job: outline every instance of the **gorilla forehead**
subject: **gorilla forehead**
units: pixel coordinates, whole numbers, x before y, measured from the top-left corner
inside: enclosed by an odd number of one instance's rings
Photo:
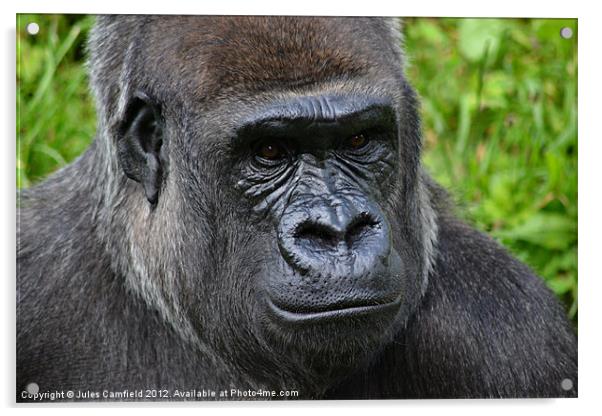
[[[212,16],[157,16],[145,18],[140,45],[153,45],[153,48],[139,48],[148,51],[156,51],[142,63],[149,70],[144,73],[160,74],[172,82],[172,87],[176,90],[187,89],[201,99],[211,99],[224,94],[266,91],[282,88],[296,87],[336,79],[346,79],[367,74],[392,61],[399,65],[394,55],[391,23],[383,19],[371,18],[351,18]],[[164,78],[161,85],[165,88]]]

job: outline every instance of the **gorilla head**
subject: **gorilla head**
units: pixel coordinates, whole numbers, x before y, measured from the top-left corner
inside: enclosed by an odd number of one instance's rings
[[[320,385],[370,359],[404,322],[415,307],[426,284],[435,223],[419,168],[420,137],[415,95],[404,79],[399,31],[394,21],[367,18],[205,17],[108,17],[100,17],[90,43],[92,81],[98,104],[103,173],[99,234],[113,256],[113,268],[125,276],[129,288],[157,310],[185,339],[218,357],[227,367],[243,374],[253,373],[266,383],[311,379]]]

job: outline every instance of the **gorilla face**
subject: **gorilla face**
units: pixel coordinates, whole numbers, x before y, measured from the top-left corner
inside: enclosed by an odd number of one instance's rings
[[[403,78],[401,58],[392,27],[376,19],[213,18],[211,33],[199,33],[210,26],[201,18],[180,19],[174,26],[166,16],[148,25],[138,47],[158,52],[137,61],[132,51],[132,73],[142,74],[121,92],[126,105],[116,131],[119,162],[127,177],[143,185],[135,190],[130,182],[120,208],[135,220],[118,226],[127,236],[119,241],[134,258],[125,268],[136,291],[162,312],[178,331],[210,348],[239,371],[258,374],[263,367],[269,379],[276,359],[284,375],[283,361],[298,380],[300,371],[322,374],[351,369],[372,356],[400,328],[417,303],[424,285],[426,261],[425,213],[418,194],[419,127],[414,93]],[[359,34],[363,42],[348,42]]]
[[[392,103],[379,97],[338,94],[298,96],[285,101],[270,103],[245,120],[235,135],[234,152],[239,160],[235,172],[236,186],[252,204],[254,213],[270,223],[272,230],[265,250],[267,259],[258,279],[258,296],[271,331],[277,335],[284,331],[307,331],[326,324],[349,327],[342,336],[347,337],[354,329],[365,334],[389,324],[399,310],[403,295],[403,263],[397,250],[392,246],[391,225],[383,210],[386,188],[381,185],[395,180],[392,174],[397,169],[398,128]],[[333,338],[343,334],[340,330],[332,333]]]

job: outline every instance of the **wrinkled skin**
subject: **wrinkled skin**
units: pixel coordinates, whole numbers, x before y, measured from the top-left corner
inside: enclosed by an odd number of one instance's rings
[[[416,96],[404,77],[399,31],[394,20],[357,18],[100,16],[90,39],[91,80],[97,102],[99,125],[97,138],[85,154],[43,183],[20,194],[18,268],[17,400],[27,382],[37,382],[42,390],[204,389],[298,389],[301,398],[517,397],[575,396],[577,391],[576,338],[558,302],[538,278],[489,238],[456,220],[444,193],[420,167],[420,129]],[[566,392],[560,386],[565,377],[575,385]]]
[[[266,266],[259,281],[261,299],[266,305],[270,318],[277,321],[275,332],[282,332],[281,325],[294,327],[305,325],[306,329],[336,320],[339,327],[352,317],[364,317],[367,326],[362,331],[374,330],[382,334],[400,308],[404,278],[404,270],[399,254],[391,244],[391,226],[378,202],[385,199],[379,183],[396,180],[392,178],[396,163],[397,127],[391,106],[366,97],[308,96],[277,104],[276,113],[263,109],[246,124],[237,138],[241,140],[240,166],[235,175],[244,196],[254,203],[253,211],[273,224],[272,241]],[[379,323],[386,316],[386,325],[371,327],[370,322]],[[259,138],[260,144],[253,144]]]

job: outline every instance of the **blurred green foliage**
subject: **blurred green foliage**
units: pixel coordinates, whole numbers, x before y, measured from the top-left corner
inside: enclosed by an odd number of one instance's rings
[[[26,187],[67,163],[83,152],[93,138],[95,131],[95,111],[87,83],[87,75],[83,65],[85,58],[85,37],[93,22],[93,18],[79,15],[17,15],[17,187]],[[29,35],[25,29],[30,22],[37,22],[41,31],[36,35]]]
[[[566,304],[570,317],[576,321],[577,310],[577,20],[543,19],[421,19],[405,19],[406,45],[409,63],[408,75],[421,96],[425,143],[425,164],[436,179],[450,190],[461,206],[460,214],[500,241],[522,260],[531,266]],[[571,39],[563,39],[559,34],[563,27],[570,27],[574,33]]]
[[[501,242],[545,279],[547,283],[566,305],[570,318],[577,320],[577,20],[541,19],[451,19],[407,18],[404,24],[408,77],[421,95],[426,165],[435,178],[450,190],[460,205],[459,214]],[[67,15],[19,15],[17,19],[17,187],[27,187],[76,157],[88,146],[95,132],[95,116],[84,67],[86,35],[93,21],[91,17]],[[41,31],[35,36],[27,34],[26,27],[29,22],[38,22]],[[573,29],[572,39],[561,38],[560,31],[564,26]]]

